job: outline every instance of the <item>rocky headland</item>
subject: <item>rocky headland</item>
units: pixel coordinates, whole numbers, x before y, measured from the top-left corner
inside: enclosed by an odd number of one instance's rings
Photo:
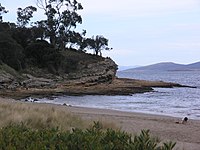
[[[58,42],[56,46],[54,42],[48,42],[44,40],[45,38],[38,39],[38,37],[30,37],[30,33],[35,32],[31,29],[27,28],[17,28],[8,23],[0,23],[0,97],[11,97],[17,99],[23,98],[29,96],[45,96],[65,94],[70,95],[127,95],[146,92],[153,91],[152,87],[181,87],[182,85],[173,83],[157,82],[144,81],[131,79],[120,79],[116,77],[116,72],[118,68],[117,64],[110,58],[106,58],[99,56],[100,49],[93,54],[88,54],[84,48],[79,48],[75,49],[73,47],[63,47],[63,42]],[[82,42],[74,43],[79,45],[80,47],[86,45],[87,48],[91,44],[91,39],[85,41],[86,43]],[[106,43],[102,43],[104,48],[107,45],[107,40],[102,37],[98,37],[105,39]],[[92,43],[99,43],[93,39]],[[96,50],[93,48],[89,50]]]
[[[62,94],[69,95],[130,95],[136,93],[141,93],[153,91],[153,87],[162,87],[166,88],[181,87],[185,87],[179,84],[173,83],[168,83],[160,81],[148,81],[131,79],[121,78],[116,78],[117,65],[112,59],[108,58],[102,58],[97,61],[79,61],[79,62],[75,70],[69,73],[65,73],[57,75],[49,73],[49,72],[42,69],[34,68],[21,72],[17,72],[13,69],[6,65],[1,65],[0,72],[0,97],[9,97],[17,99],[24,98],[30,96],[41,96],[64,95]]]

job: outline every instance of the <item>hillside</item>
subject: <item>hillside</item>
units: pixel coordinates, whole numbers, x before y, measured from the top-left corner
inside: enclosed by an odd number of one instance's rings
[[[51,44],[44,40],[36,40],[30,41],[24,38],[25,42],[16,36],[11,29],[5,32],[2,27],[2,32],[0,29],[0,97],[10,97],[18,99],[33,96],[47,96],[64,94],[71,95],[125,95],[147,92],[154,90],[150,87],[180,87],[181,85],[171,83],[139,81],[134,80],[120,79],[116,79],[117,64],[110,58],[105,58],[98,55],[89,54],[82,50],[78,50],[71,48],[57,49]],[[20,37],[22,32],[16,34]],[[18,31],[18,28],[14,30]]]
[[[182,64],[178,64],[171,62],[162,62],[164,63],[159,63],[151,65],[140,67],[129,69],[125,70],[126,72],[137,71],[183,71],[196,70],[200,70],[200,62],[198,62],[186,65]]]
[[[191,69],[189,70],[195,69],[196,70],[200,70],[200,62],[195,62],[197,63],[193,63],[185,66],[186,69]]]
[[[59,83],[67,84],[67,82],[72,82],[78,84],[98,84],[106,82],[111,82],[115,76],[117,68],[117,66],[113,60],[109,58],[105,58],[98,55],[99,54],[94,55],[86,53],[83,49],[76,49],[71,47],[67,47],[61,48],[43,39],[39,39],[36,37],[32,37],[33,29],[16,27],[14,24],[12,27],[10,23],[0,23],[0,90],[15,90],[21,88],[33,88],[37,89],[44,88],[54,88],[61,84]]]
[[[118,66],[118,71],[122,71],[130,69],[140,67],[138,66]]]
[[[73,51],[66,51],[61,54],[65,61],[61,62],[59,67],[56,72],[50,70],[56,70],[52,67],[43,67],[41,68],[37,66],[31,66],[21,70],[17,71],[11,67],[6,64],[2,63],[0,65],[0,90],[14,90],[20,88],[27,88],[25,89],[35,88],[39,89],[44,88],[53,88],[57,87],[60,83],[67,84],[71,83],[76,84],[98,84],[106,82],[111,82],[115,76],[117,68],[117,66],[114,61],[109,58],[105,58],[81,52]]]

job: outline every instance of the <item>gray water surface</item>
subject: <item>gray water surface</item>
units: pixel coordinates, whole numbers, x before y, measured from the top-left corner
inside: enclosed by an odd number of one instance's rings
[[[60,96],[53,99],[43,98],[37,102],[44,103],[48,103],[61,104],[65,103],[74,106],[88,107],[97,108],[111,109],[123,111],[134,112],[139,112],[153,114],[165,115],[177,117],[182,117],[186,116],[192,119],[200,120],[200,71],[167,71],[165,72],[117,72],[118,77],[122,77],[140,79],[145,80],[160,81],[160,80],[169,82],[173,82],[191,86],[195,86],[198,88],[154,88],[154,92],[150,92],[142,94],[135,94],[131,96],[95,96],[90,95],[82,96]]]

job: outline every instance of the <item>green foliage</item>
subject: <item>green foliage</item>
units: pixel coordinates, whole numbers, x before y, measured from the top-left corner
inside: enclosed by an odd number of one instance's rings
[[[2,6],[0,2],[0,22],[3,22],[2,14],[9,12],[5,9],[6,8]]]
[[[86,149],[91,150],[131,150],[129,149],[136,150],[172,150],[176,144],[172,142],[157,145],[159,143],[152,138],[151,138],[148,131],[142,131],[140,135],[133,137],[127,133],[120,131],[116,131],[112,129],[102,130],[102,124],[98,122],[94,122],[94,126],[88,129],[84,130],[77,129],[73,129],[72,132],[68,131],[61,132],[57,129],[45,129],[35,130],[28,128],[22,124],[20,125],[10,125],[1,129],[0,132],[0,149],[12,149],[29,150],[46,149],[67,150],[65,149],[72,150]]]
[[[32,30],[31,28],[19,27],[17,28],[13,28],[11,31],[11,35],[14,40],[21,46],[25,49],[28,45],[30,42],[34,41],[33,37],[32,36]]]
[[[84,43],[85,42],[87,46],[87,48],[94,50],[95,55],[99,55],[98,54],[102,55],[102,52],[100,51],[105,50],[109,50],[113,48],[109,48],[107,47],[108,45],[108,39],[105,38],[105,37],[98,35],[97,36],[90,38],[85,39]]]
[[[176,143],[171,141],[170,142],[164,143],[162,147],[161,146],[161,150],[166,150],[173,149],[175,147]]]
[[[150,138],[149,131],[150,130],[142,130],[140,135],[139,136],[135,136],[134,140],[134,143],[137,143],[135,144],[134,145],[133,149],[141,150],[145,150],[149,149],[147,150],[152,150],[156,149],[157,143],[157,142],[154,138]]]
[[[3,22],[2,15],[8,12],[0,3],[0,64],[6,64],[18,71],[24,69],[25,71],[29,69],[30,66],[35,67],[41,69],[41,68],[49,71],[49,73],[58,74],[64,73],[77,72],[78,67],[77,68],[78,64],[84,64],[81,66],[86,66],[90,63],[94,63],[95,58],[97,63],[100,59],[97,55],[101,54],[101,50],[109,50],[108,45],[108,40],[102,36],[95,36],[91,38],[86,38],[86,29],[82,33],[75,31],[77,24],[82,24],[82,17],[77,13],[84,8],[82,6],[77,0],[36,0],[37,7],[41,9],[44,11],[44,15],[46,15],[46,20],[39,20],[34,23],[31,23],[32,26],[26,27],[29,23],[32,17],[34,12],[38,10],[36,7],[32,6],[25,7],[24,9],[18,7],[17,14],[17,24],[8,22]],[[84,53],[89,49],[94,50],[96,56],[92,55],[88,55]],[[78,54],[71,56],[71,49],[74,49]],[[69,55],[63,55],[63,51],[66,51],[69,50]],[[48,44],[47,39],[49,42]]]
[[[96,63],[96,62],[104,60],[104,58],[102,58],[102,57],[89,54],[87,54],[82,51],[78,51],[74,49],[69,49],[65,51],[61,51],[61,55],[63,56],[63,60],[60,65],[61,69],[62,70],[66,73],[75,72],[80,70],[77,70],[77,67],[79,63],[84,64],[82,65],[87,64],[85,65],[92,63]]]
[[[30,129],[26,127],[22,124],[23,125],[10,125],[1,129],[0,134],[0,149],[12,149],[29,150],[33,150],[52,149],[65,149],[64,147],[67,142],[67,138],[63,138],[66,137],[68,137],[69,132],[62,133],[58,132],[58,129],[53,129],[35,130]]]
[[[28,62],[28,64],[37,65],[39,67],[43,67],[41,68],[47,67],[51,68],[49,67],[51,66],[56,70],[57,70],[59,66],[62,59],[62,58],[61,54],[57,51],[47,42],[43,40],[40,40],[30,44],[25,50],[25,52],[24,52]]]
[[[18,15],[17,20],[19,22],[17,22],[20,27],[24,27],[28,24],[30,20],[33,16],[33,12],[37,11],[37,8],[36,8],[32,6],[29,6],[23,9],[21,8],[18,8],[17,15]]]
[[[82,20],[81,16],[77,13],[78,10],[82,10],[83,9],[82,5],[75,0],[37,0],[37,6],[43,10],[44,10],[47,19],[39,22],[38,21],[39,25],[45,28],[45,33],[46,37],[50,39],[50,43],[55,47],[53,48],[59,48],[62,50],[65,48],[66,44],[69,40],[69,32],[76,28],[77,24],[81,24]]]
[[[0,32],[0,58],[1,62],[2,62],[17,70],[23,69],[22,68],[23,62],[23,58],[24,56],[22,52],[23,50],[23,48],[13,40],[11,36],[10,36],[5,32]]]

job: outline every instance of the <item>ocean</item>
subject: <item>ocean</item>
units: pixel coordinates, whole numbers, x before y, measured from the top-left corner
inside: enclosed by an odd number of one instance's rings
[[[100,108],[117,110],[131,112],[139,112],[143,113],[163,115],[176,117],[180,117],[182,118],[187,116],[188,118],[193,119],[200,120],[200,71],[165,71],[161,72],[156,71],[134,72],[127,72],[121,71],[117,73],[117,77],[140,79],[144,80],[159,81],[173,82],[185,85],[194,86],[198,88],[154,88],[154,92],[150,92],[142,94],[135,94],[127,96],[95,96],[90,95],[82,96],[65,96],[53,97],[53,99],[43,98],[39,99],[38,103],[48,103],[61,104],[65,103],[74,106]]]

